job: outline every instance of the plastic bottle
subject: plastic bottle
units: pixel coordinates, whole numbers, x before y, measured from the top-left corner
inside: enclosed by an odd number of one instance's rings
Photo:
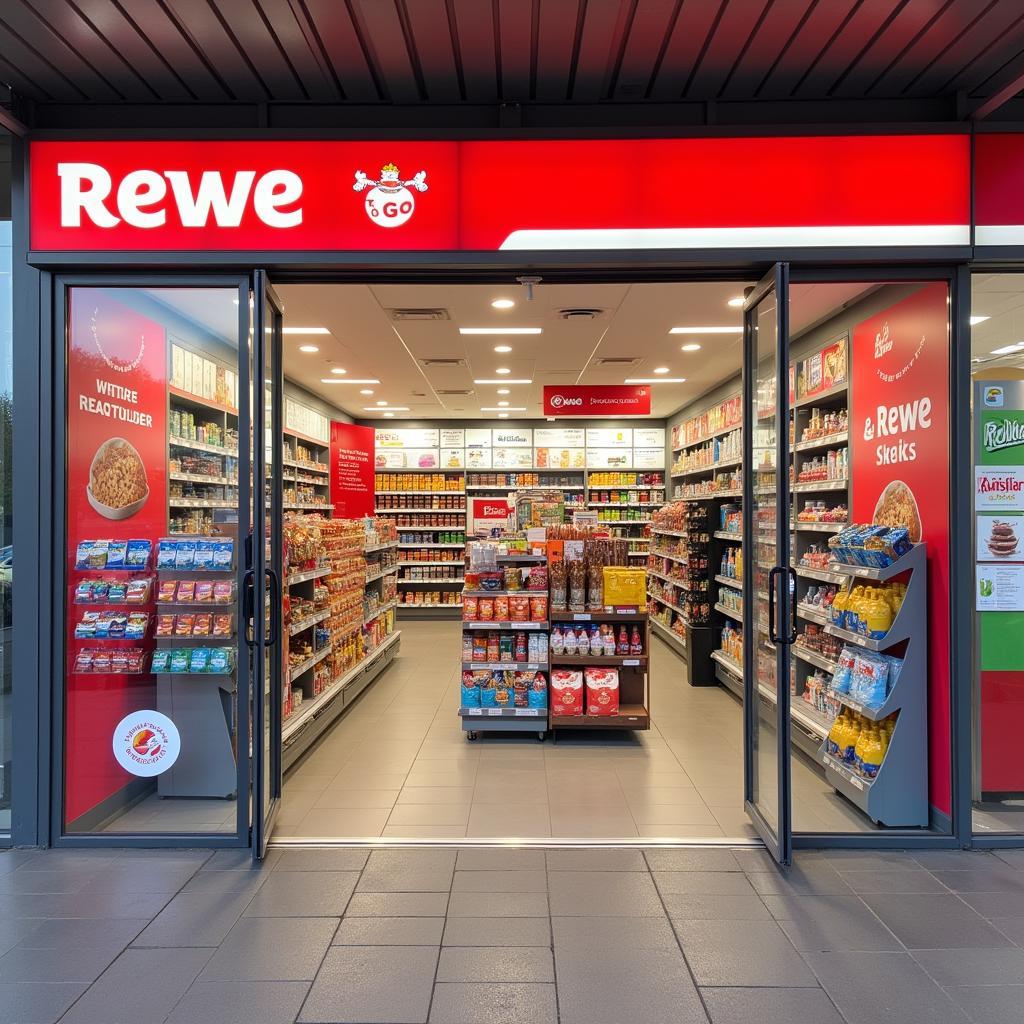
[[[841,757],[844,763],[852,766],[855,762],[856,745],[862,731],[858,716],[856,716],[851,712],[847,719],[847,725],[842,734]]]
[[[630,655],[643,655],[643,643],[641,633],[638,626],[634,625],[632,629],[630,644]]]
[[[584,657],[589,655],[590,651],[590,642],[588,633],[585,626],[580,626],[576,635],[576,645],[579,656]]]
[[[556,624],[553,626],[550,637],[550,642],[551,652],[555,655],[560,655],[564,653],[564,648],[562,631],[560,626]]]
[[[619,629],[616,652],[618,656],[628,656],[629,652],[629,638],[626,626],[622,624]]]
[[[826,752],[835,758],[841,759],[840,746],[842,740],[843,730],[845,727],[845,712],[841,712],[835,719],[826,738]]]

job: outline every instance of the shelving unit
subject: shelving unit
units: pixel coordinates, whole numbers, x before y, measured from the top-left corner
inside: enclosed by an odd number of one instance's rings
[[[330,454],[329,442],[285,427],[283,431],[283,507],[285,511],[319,512],[328,517],[334,511],[330,502],[328,465]]]

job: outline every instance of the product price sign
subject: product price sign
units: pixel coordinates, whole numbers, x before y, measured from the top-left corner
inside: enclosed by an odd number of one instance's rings
[[[629,469],[632,465],[633,449],[594,449],[588,448],[586,459],[588,469]]]
[[[439,453],[438,449],[386,449],[376,448],[374,462],[376,469],[438,469],[440,464]]]
[[[534,459],[532,448],[516,448],[496,447],[491,450],[492,458],[492,469],[527,469],[532,468]]]
[[[551,448],[544,447],[535,449],[535,469],[585,469],[585,448]]]

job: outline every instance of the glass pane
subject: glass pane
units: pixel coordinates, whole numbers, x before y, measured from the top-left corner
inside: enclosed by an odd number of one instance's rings
[[[770,292],[753,311],[756,334],[756,371],[754,384],[753,493],[753,580],[756,607],[754,616],[747,616],[747,630],[753,632],[756,700],[760,713],[754,717],[753,753],[754,759],[753,800],[773,832],[777,834],[779,823],[778,733],[775,725],[778,682],[776,664],[776,649],[769,639],[769,578],[771,570],[778,562],[776,547],[777,455],[778,434],[777,429],[778,400],[777,389],[777,298]]]
[[[1024,477],[1024,346],[1020,327],[1024,310],[1024,274],[975,274],[972,279],[972,344],[973,436],[971,441],[975,464],[975,546],[978,557],[977,590],[975,594],[973,829],[977,834],[1024,833],[1024,781],[1018,740],[1024,722],[1024,602],[1007,600],[1001,584],[1024,571],[1024,499],[1011,488],[999,488],[1000,482]]]
[[[236,677],[241,553],[238,532],[238,308],[235,288],[70,288],[67,309],[67,408],[64,819],[67,832],[232,833],[236,831]]]
[[[11,595],[13,564],[12,532],[13,498],[11,450],[13,409],[12,286],[12,249],[10,212],[8,207],[9,183],[0,173],[0,833],[8,833],[11,827],[12,759],[12,679],[11,666],[12,614]]]

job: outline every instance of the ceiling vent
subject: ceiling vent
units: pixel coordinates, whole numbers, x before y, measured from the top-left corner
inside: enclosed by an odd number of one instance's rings
[[[388,311],[393,321],[446,321],[451,319],[448,310],[443,308],[393,308]]]
[[[461,358],[453,358],[439,357],[433,358],[428,357],[418,361],[425,367],[462,367],[466,366],[466,361]]]
[[[451,389],[436,389],[435,394],[439,396],[469,396],[474,393],[473,389],[462,389],[455,388]]]
[[[594,365],[597,366],[617,368],[630,367],[636,367],[640,362],[640,357],[601,357],[594,360]]]
[[[581,320],[592,320],[601,316],[605,311],[601,309],[581,307],[579,308],[568,308],[559,310],[558,315],[561,319],[570,321]]]

